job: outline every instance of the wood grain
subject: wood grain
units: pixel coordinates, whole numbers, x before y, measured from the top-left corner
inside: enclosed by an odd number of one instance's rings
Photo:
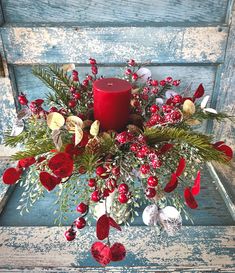
[[[91,55],[102,63],[122,63],[131,58],[144,62],[148,60],[154,63],[219,63],[223,61],[225,50],[228,28],[224,27],[220,28],[216,27],[161,27],[157,28],[153,27],[131,27],[127,28],[123,27],[103,28],[67,27],[6,27],[2,28],[2,35],[8,63],[12,64],[59,63],[87,63]]]
[[[149,0],[141,1],[132,0],[128,1],[119,0],[113,1],[112,0],[104,1],[94,0],[90,1],[82,0],[78,1],[74,0],[49,0],[51,1],[43,0],[38,1],[26,0],[2,0],[2,3],[7,23],[29,23],[36,22],[42,23],[61,22],[59,23],[71,22],[86,25],[91,24],[97,26],[98,23],[108,24],[112,23],[116,25],[119,23],[131,25],[142,23],[146,25],[150,23],[175,23],[179,22],[184,24],[191,23],[207,24],[208,23],[220,24],[225,23],[226,11],[228,0],[197,0],[199,1],[189,0],[178,1],[176,0],[154,1]]]
[[[125,244],[128,252],[125,260],[118,263],[114,263],[104,269],[95,261],[90,256],[90,247],[93,242],[97,240],[95,237],[95,229],[92,227],[85,228],[79,234],[77,240],[67,243],[63,237],[63,232],[67,229],[63,227],[1,227],[0,230],[1,254],[0,265],[1,270],[7,272],[14,272],[14,269],[24,269],[24,272],[37,272],[37,268],[53,270],[60,268],[66,272],[73,269],[77,272],[110,272],[154,272],[162,270],[165,272],[173,272],[179,270],[205,270],[215,272],[222,271],[226,269],[232,273],[234,269],[234,237],[235,227],[183,227],[181,232],[177,235],[173,237],[169,237],[164,234],[157,236],[154,228],[144,227],[140,228],[136,227],[132,227],[124,228],[122,232],[111,232],[111,242],[117,241]]]

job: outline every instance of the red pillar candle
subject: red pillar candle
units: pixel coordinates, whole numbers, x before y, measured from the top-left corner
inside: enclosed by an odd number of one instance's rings
[[[94,115],[95,119],[100,121],[101,128],[104,130],[114,130],[118,132],[123,130],[127,124],[129,116],[130,108],[131,91],[132,87],[129,82],[121,79],[115,78],[105,78],[97,80],[93,83],[94,105]]]

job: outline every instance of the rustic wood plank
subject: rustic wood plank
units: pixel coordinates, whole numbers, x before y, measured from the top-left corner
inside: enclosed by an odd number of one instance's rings
[[[192,81],[192,93],[201,82],[205,86],[206,94],[211,95],[213,91],[215,76],[217,68],[211,65],[209,66],[176,66],[168,65],[166,66],[151,66],[147,67],[151,70],[153,78],[159,79],[163,79],[168,76],[171,76],[175,79],[181,79],[181,83],[180,87],[175,89],[183,91]],[[32,66],[20,66],[16,65],[18,66],[14,66],[14,72],[16,80],[18,92],[22,92],[26,93],[28,98],[31,100],[38,98],[40,96],[44,96],[49,90],[46,85],[32,74]],[[124,66],[119,67],[109,66],[100,66],[99,69],[99,75],[102,75],[106,77],[115,76],[122,76],[125,70]],[[80,80],[84,79],[86,74],[90,72],[90,67],[86,67],[78,65],[76,67],[77,71],[78,69]],[[98,58],[96,62],[99,62]]]
[[[127,251],[127,256],[124,261],[117,263],[113,263],[105,269],[105,272],[156,272],[156,270],[164,270],[164,272],[171,272],[185,270],[205,270],[215,272],[222,271],[226,269],[231,271],[235,270],[234,263],[234,252],[235,248],[234,243],[235,227],[183,227],[181,232],[177,235],[173,237],[169,237],[164,234],[157,236],[154,228],[144,227],[140,228],[136,227],[124,227],[122,232],[111,232],[111,242],[118,241],[126,245]],[[1,254],[0,265],[1,270],[7,272],[11,272],[15,269],[33,272],[39,267],[44,270],[48,269],[61,268],[65,271],[76,268],[76,272],[103,272],[104,270],[99,264],[90,257],[90,247],[93,242],[97,240],[95,237],[95,228],[91,227],[86,228],[80,231],[77,240],[69,243],[62,237],[66,227],[0,227]],[[115,265],[118,266],[115,270]]]
[[[57,208],[54,201],[57,199],[56,190],[46,193],[44,198],[42,198],[34,204],[34,206],[30,208],[29,213],[24,213],[22,216],[17,209],[21,196],[24,191],[24,189],[20,187],[16,187],[10,199],[6,205],[0,217],[0,226],[55,226],[54,221],[56,217],[53,213]],[[194,225],[208,226],[219,225],[233,225],[234,221],[223,199],[220,194],[218,187],[214,178],[210,174],[206,167],[202,174],[202,188],[199,196],[196,198],[199,205],[198,209],[194,210],[187,209],[194,221]],[[71,204],[70,211],[65,215],[69,218],[66,220],[62,220],[62,225],[69,225],[79,216],[75,210],[77,203]],[[138,226],[143,226],[142,215],[143,208],[140,208],[139,212],[140,216],[134,221],[133,225]],[[191,222],[184,219],[184,225],[193,225]],[[95,224],[94,220],[91,225]]]
[[[198,23],[203,24],[208,23],[221,24],[225,22],[226,10],[228,0],[200,0],[196,1],[192,0],[176,1],[178,0],[154,1],[149,0],[143,1],[132,0],[125,2],[120,0],[114,1],[109,0],[105,1],[94,0],[90,1],[83,0],[79,2],[75,0],[63,1],[53,0],[49,2],[46,0],[35,1],[27,0],[4,0],[2,1],[6,22],[14,23],[35,22],[43,23],[54,22],[73,22],[86,25],[90,23],[96,25],[99,23],[122,23],[126,24],[141,23],[147,24],[152,22],[157,23],[174,23],[178,22],[191,23]]]
[[[123,27],[104,28],[66,27],[10,27],[5,27],[1,30],[5,48],[8,63],[12,64],[59,63],[87,63],[90,56],[92,56],[103,63],[122,63],[131,58],[144,62],[148,60],[154,63],[219,63],[223,61],[225,49],[228,28],[224,27],[220,28],[216,27],[161,27],[157,28],[153,27],[131,27],[127,28]]]

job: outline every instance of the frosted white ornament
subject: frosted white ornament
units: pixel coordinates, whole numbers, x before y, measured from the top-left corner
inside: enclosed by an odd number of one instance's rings
[[[142,214],[142,217],[144,224],[149,226],[153,226],[157,225],[158,221],[158,215],[159,211],[158,207],[154,204],[152,205],[150,205],[145,208]]]
[[[161,224],[166,232],[171,236],[176,234],[178,230],[180,230],[182,226],[182,218],[179,211],[174,207],[172,206],[167,206],[164,208],[159,210],[159,216],[158,214],[160,224]]]
[[[165,102],[164,101],[162,98],[156,98],[156,104],[161,105]]]
[[[138,81],[142,83],[146,83],[146,81],[149,80],[147,79],[151,77],[151,71],[148,69],[144,67],[142,67],[136,72],[138,76]]]
[[[176,95],[178,95],[178,93],[172,90],[168,90],[167,92],[166,90],[165,97],[168,99],[174,97]]]

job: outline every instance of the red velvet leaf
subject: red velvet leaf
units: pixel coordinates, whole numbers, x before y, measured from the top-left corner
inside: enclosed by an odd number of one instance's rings
[[[200,84],[195,92],[193,96],[195,98],[201,98],[204,94],[204,88],[202,84]]]
[[[159,155],[161,155],[167,152],[171,149],[173,149],[171,148],[175,145],[168,143],[167,143],[163,145],[158,152]]]
[[[111,260],[114,261],[120,261],[124,259],[126,255],[126,250],[123,244],[119,243],[114,243],[112,247],[111,248]]]
[[[177,177],[175,173],[174,172],[171,176],[171,180],[167,183],[164,189],[164,191],[169,193],[173,191],[177,186],[178,185],[178,181]]]
[[[198,171],[196,179],[194,180],[194,184],[191,191],[194,196],[199,194],[200,192],[200,180],[201,176],[200,175],[200,171]]]
[[[185,168],[186,164],[186,160],[184,158],[180,158],[180,160],[175,174],[176,174],[177,177],[179,177],[183,172]]]
[[[233,157],[233,153],[232,149],[228,146],[224,144],[222,145],[221,145],[215,148],[218,150],[224,153],[228,158],[228,160],[231,160]]]
[[[49,191],[53,190],[56,186],[58,184],[61,182],[61,179],[57,177],[53,176],[47,172],[41,172],[39,176],[40,180],[40,181],[45,188]]]
[[[109,217],[109,225],[119,230],[120,232],[121,230],[121,228],[116,222],[113,218]]]
[[[110,247],[106,245],[101,242],[94,242],[91,248],[91,253],[95,260],[103,266],[105,266],[110,263],[112,257]]]
[[[198,205],[192,193],[190,188],[188,186],[186,189],[185,187],[184,194],[184,198],[187,205],[189,207],[192,209],[196,209],[198,206]]]
[[[213,144],[213,145],[215,148],[220,146],[220,145],[224,144],[224,141],[219,141]]]
[[[96,227],[96,233],[97,237],[99,240],[103,240],[109,236],[109,228],[110,230],[109,217],[105,214],[103,215],[98,219]]]
[[[56,176],[63,178],[67,177],[71,175],[73,171],[73,161],[68,153],[63,152],[59,152],[61,153],[58,153],[49,160],[48,165],[49,167]]]

